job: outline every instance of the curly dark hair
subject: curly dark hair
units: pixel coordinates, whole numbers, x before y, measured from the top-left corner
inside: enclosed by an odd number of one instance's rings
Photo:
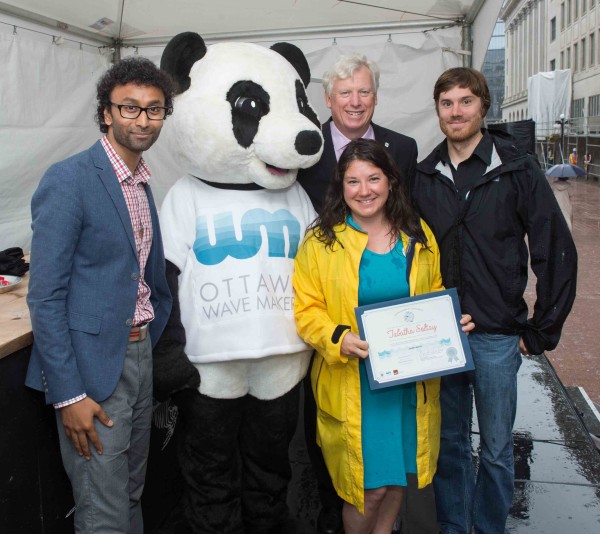
[[[97,99],[98,103],[95,118],[102,133],[108,133],[108,126],[104,120],[104,110],[110,106],[110,95],[116,86],[131,83],[143,86],[156,87],[163,92],[165,99],[165,105],[168,109],[167,115],[172,114],[173,96],[173,88],[170,76],[158,68],[150,59],[136,56],[122,59],[111,67],[99,80],[97,86]]]
[[[330,183],[321,213],[318,217],[309,227],[317,239],[325,244],[331,250],[337,239],[334,227],[345,222],[348,211],[348,207],[344,199],[344,176],[350,164],[356,160],[368,162],[377,167],[384,173],[388,180],[391,190],[385,205],[385,216],[391,227],[391,236],[399,236],[402,231],[427,247],[427,240],[420,223],[420,219],[418,214],[407,197],[403,186],[404,178],[400,170],[388,152],[382,145],[375,141],[367,139],[356,139],[349,143],[340,157],[333,179]]]

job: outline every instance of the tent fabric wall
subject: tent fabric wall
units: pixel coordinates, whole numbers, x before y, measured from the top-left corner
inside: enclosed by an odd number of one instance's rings
[[[106,69],[109,60],[96,52],[55,46],[49,38],[46,43],[29,37],[23,33],[0,34],[0,137],[0,250],[17,245],[28,251],[31,236],[30,223],[30,199],[45,169],[52,163],[74,154],[98,138],[98,129],[94,122],[95,83],[100,73]]]

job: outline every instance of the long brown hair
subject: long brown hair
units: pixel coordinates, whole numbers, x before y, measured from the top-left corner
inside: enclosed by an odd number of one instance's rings
[[[404,179],[400,170],[386,149],[376,141],[365,139],[357,139],[350,142],[345,149],[340,158],[333,178],[329,185],[328,191],[320,215],[309,227],[319,241],[323,242],[327,247],[332,248],[337,239],[334,230],[335,226],[345,222],[348,211],[347,205],[344,199],[343,182],[346,171],[352,162],[357,160],[368,162],[377,167],[387,176],[391,190],[384,207],[385,216],[391,227],[391,234],[398,237],[402,231],[427,247],[427,240],[421,226],[418,214],[405,194],[403,185]]]

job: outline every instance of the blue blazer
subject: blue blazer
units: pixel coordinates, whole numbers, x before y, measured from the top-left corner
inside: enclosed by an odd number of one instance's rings
[[[43,177],[32,199],[32,237],[30,281],[27,300],[30,310],[34,340],[26,381],[27,386],[45,392],[47,404],[64,401],[85,393],[96,401],[103,401],[112,394],[121,375],[135,308],[140,271],[130,217],[120,184],[99,140],[89,149],[50,167]],[[148,327],[152,342],[156,343],[169,317],[172,301],[166,280],[163,247],[156,208],[150,188],[146,186],[153,227],[153,240],[145,271],[145,281],[150,286],[155,318]]]
[[[315,165],[307,169],[301,169],[298,174],[298,181],[308,194],[315,210],[319,213],[337,164],[330,126],[331,118],[321,126],[324,139],[324,146],[321,158]],[[376,141],[385,146],[403,174],[405,181],[404,185],[408,200],[412,199],[410,193],[416,170],[418,152],[416,141],[412,138],[372,123]]]

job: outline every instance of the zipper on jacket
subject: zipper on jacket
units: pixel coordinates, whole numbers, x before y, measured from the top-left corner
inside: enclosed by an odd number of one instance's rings
[[[409,287],[410,292],[410,274],[412,266],[414,256],[415,252],[415,241],[416,241],[413,237],[409,237],[409,240],[405,252],[404,250],[406,261],[406,280]]]
[[[315,384],[318,384],[320,379],[320,375],[324,364],[325,362],[324,358],[321,358],[321,360],[318,372],[316,379]]]

